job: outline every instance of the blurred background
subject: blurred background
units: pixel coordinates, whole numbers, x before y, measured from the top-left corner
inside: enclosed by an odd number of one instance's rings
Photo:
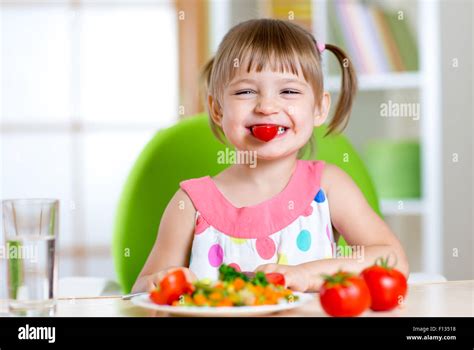
[[[472,135],[473,106],[472,69],[473,37],[472,32],[473,6],[471,1],[420,1],[240,0],[54,0],[44,1],[1,1],[0,186],[0,198],[52,197],[61,199],[61,214],[59,248],[59,276],[94,276],[115,279],[111,247],[115,211],[124,181],[140,151],[156,131],[203,110],[198,83],[199,69],[215,52],[220,41],[229,28],[246,19],[268,17],[292,20],[310,30],[317,39],[343,47],[352,58],[359,77],[360,89],[346,134],[365,160],[376,186],[385,218],[405,246],[412,270],[445,275],[448,280],[473,279],[473,158]],[[336,100],[340,82],[339,71],[334,58],[326,51],[323,55],[326,88]],[[4,261],[0,260],[0,282],[5,276]]]

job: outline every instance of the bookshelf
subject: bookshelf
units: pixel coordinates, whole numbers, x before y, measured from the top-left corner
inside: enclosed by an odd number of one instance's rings
[[[420,145],[422,195],[421,199],[381,199],[381,211],[386,216],[399,216],[412,215],[419,216],[421,223],[420,265],[422,272],[431,273],[442,273],[442,229],[442,186],[440,162],[437,155],[441,154],[441,123],[439,99],[440,83],[439,58],[439,41],[438,6],[437,2],[418,1],[416,2],[403,2],[402,6],[415,6],[417,16],[415,21],[418,40],[418,70],[403,72],[386,72],[375,74],[359,74],[359,94],[397,90],[406,90],[408,94],[417,93],[419,97],[421,116],[418,131],[418,138]],[[328,13],[328,1],[313,1],[313,6],[320,9],[320,14],[315,16],[317,21],[314,30],[316,37],[328,38],[329,26],[327,22],[328,16],[320,15]],[[331,92],[338,91],[340,82],[339,77],[328,76],[326,88]]]
[[[388,3],[392,6],[391,10],[396,10],[398,6],[414,18],[418,57],[418,69],[410,71],[386,71],[375,73],[359,73],[359,95],[384,94],[394,92],[418,96],[421,113],[416,138],[420,141],[421,198],[417,199],[410,198],[380,199],[382,215],[396,218],[409,215],[419,217],[421,225],[420,240],[420,272],[434,274],[442,274],[442,191],[441,146],[440,55],[439,1],[435,0],[431,1],[400,1],[388,0],[383,4]],[[268,0],[255,1],[254,6],[245,6],[244,10],[234,0],[211,1],[210,14],[220,11],[217,17],[211,16],[212,27],[211,40],[211,52],[215,52],[222,37],[232,25],[247,19],[268,16]],[[330,36],[331,26],[328,22],[331,0],[311,0],[311,17],[313,33],[318,40],[326,41]],[[336,94],[340,85],[340,77],[331,75],[329,67],[325,64],[325,89]],[[391,130],[381,130],[379,137],[389,137]],[[375,1],[359,1],[363,4],[377,3]],[[323,56],[323,61],[334,59],[327,57]],[[371,100],[364,97],[364,101]],[[377,103],[375,97],[373,103]]]
[[[400,9],[409,12],[408,6],[415,6],[415,28],[418,44],[418,67],[417,71],[395,72],[383,72],[375,74],[359,74],[359,94],[384,93],[403,90],[408,94],[418,93],[421,113],[417,137],[420,143],[422,197],[418,199],[380,199],[381,210],[384,215],[393,217],[410,215],[419,216],[421,224],[420,252],[420,264],[422,272],[440,274],[442,270],[442,192],[441,163],[438,156],[441,152],[441,121],[439,97],[440,92],[439,47],[439,4],[435,1],[415,1],[413,2],[398,2]],[[329,38],[328,10],[329,0],[314,0],[313,5],[314,10],[319,8],[319,13],[314,16],[314,26],[313,31],[316,37]],[[326,83],[327,90],[331,92],[338,92],[340,81],[338,76],[329,76]]]

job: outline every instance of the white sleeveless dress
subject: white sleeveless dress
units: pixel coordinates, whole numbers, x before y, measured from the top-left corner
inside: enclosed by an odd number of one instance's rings
[[[240,271],[252,271],[260,265],[272,263],[295,265],[321,259],[334,258],[335,243],[331,223],[328,200],[320,185],[321,176],[325,163],[321,161],[310,161],[298,160],[296,168],[284,190],[272,198],[254,206],[236,208],[225,198],[209,176],[183,181],[179,186],[187,193],[196,209],[195,229],[189,268],[200,278],[218,279],[218,267],[224,263],[232,266]]]

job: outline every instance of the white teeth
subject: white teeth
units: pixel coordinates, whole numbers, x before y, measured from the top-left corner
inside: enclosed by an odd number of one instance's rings
[[[277,134],[279,135],[284,133],[286,129],[282,126],[279,126]]]

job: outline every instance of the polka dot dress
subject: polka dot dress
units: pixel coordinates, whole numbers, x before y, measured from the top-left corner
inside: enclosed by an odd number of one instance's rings
[[[200,278],[217,279],[219,266],[224,263],[229,265],[240,271],[253,271],[258,265],[273,263],[292,265],[333,257],[335,248],[327,197],[320,185],[320,178],[324,165],[323,161],[308,161],[298,160],[297,166],[288,184],[282,192],[267,201],[251,207],[235,208],[219,191],[210,177],[197,178],[181,182],[180,186],[190,197],[196,209],[195,229],[190,262],[190,269]]]

